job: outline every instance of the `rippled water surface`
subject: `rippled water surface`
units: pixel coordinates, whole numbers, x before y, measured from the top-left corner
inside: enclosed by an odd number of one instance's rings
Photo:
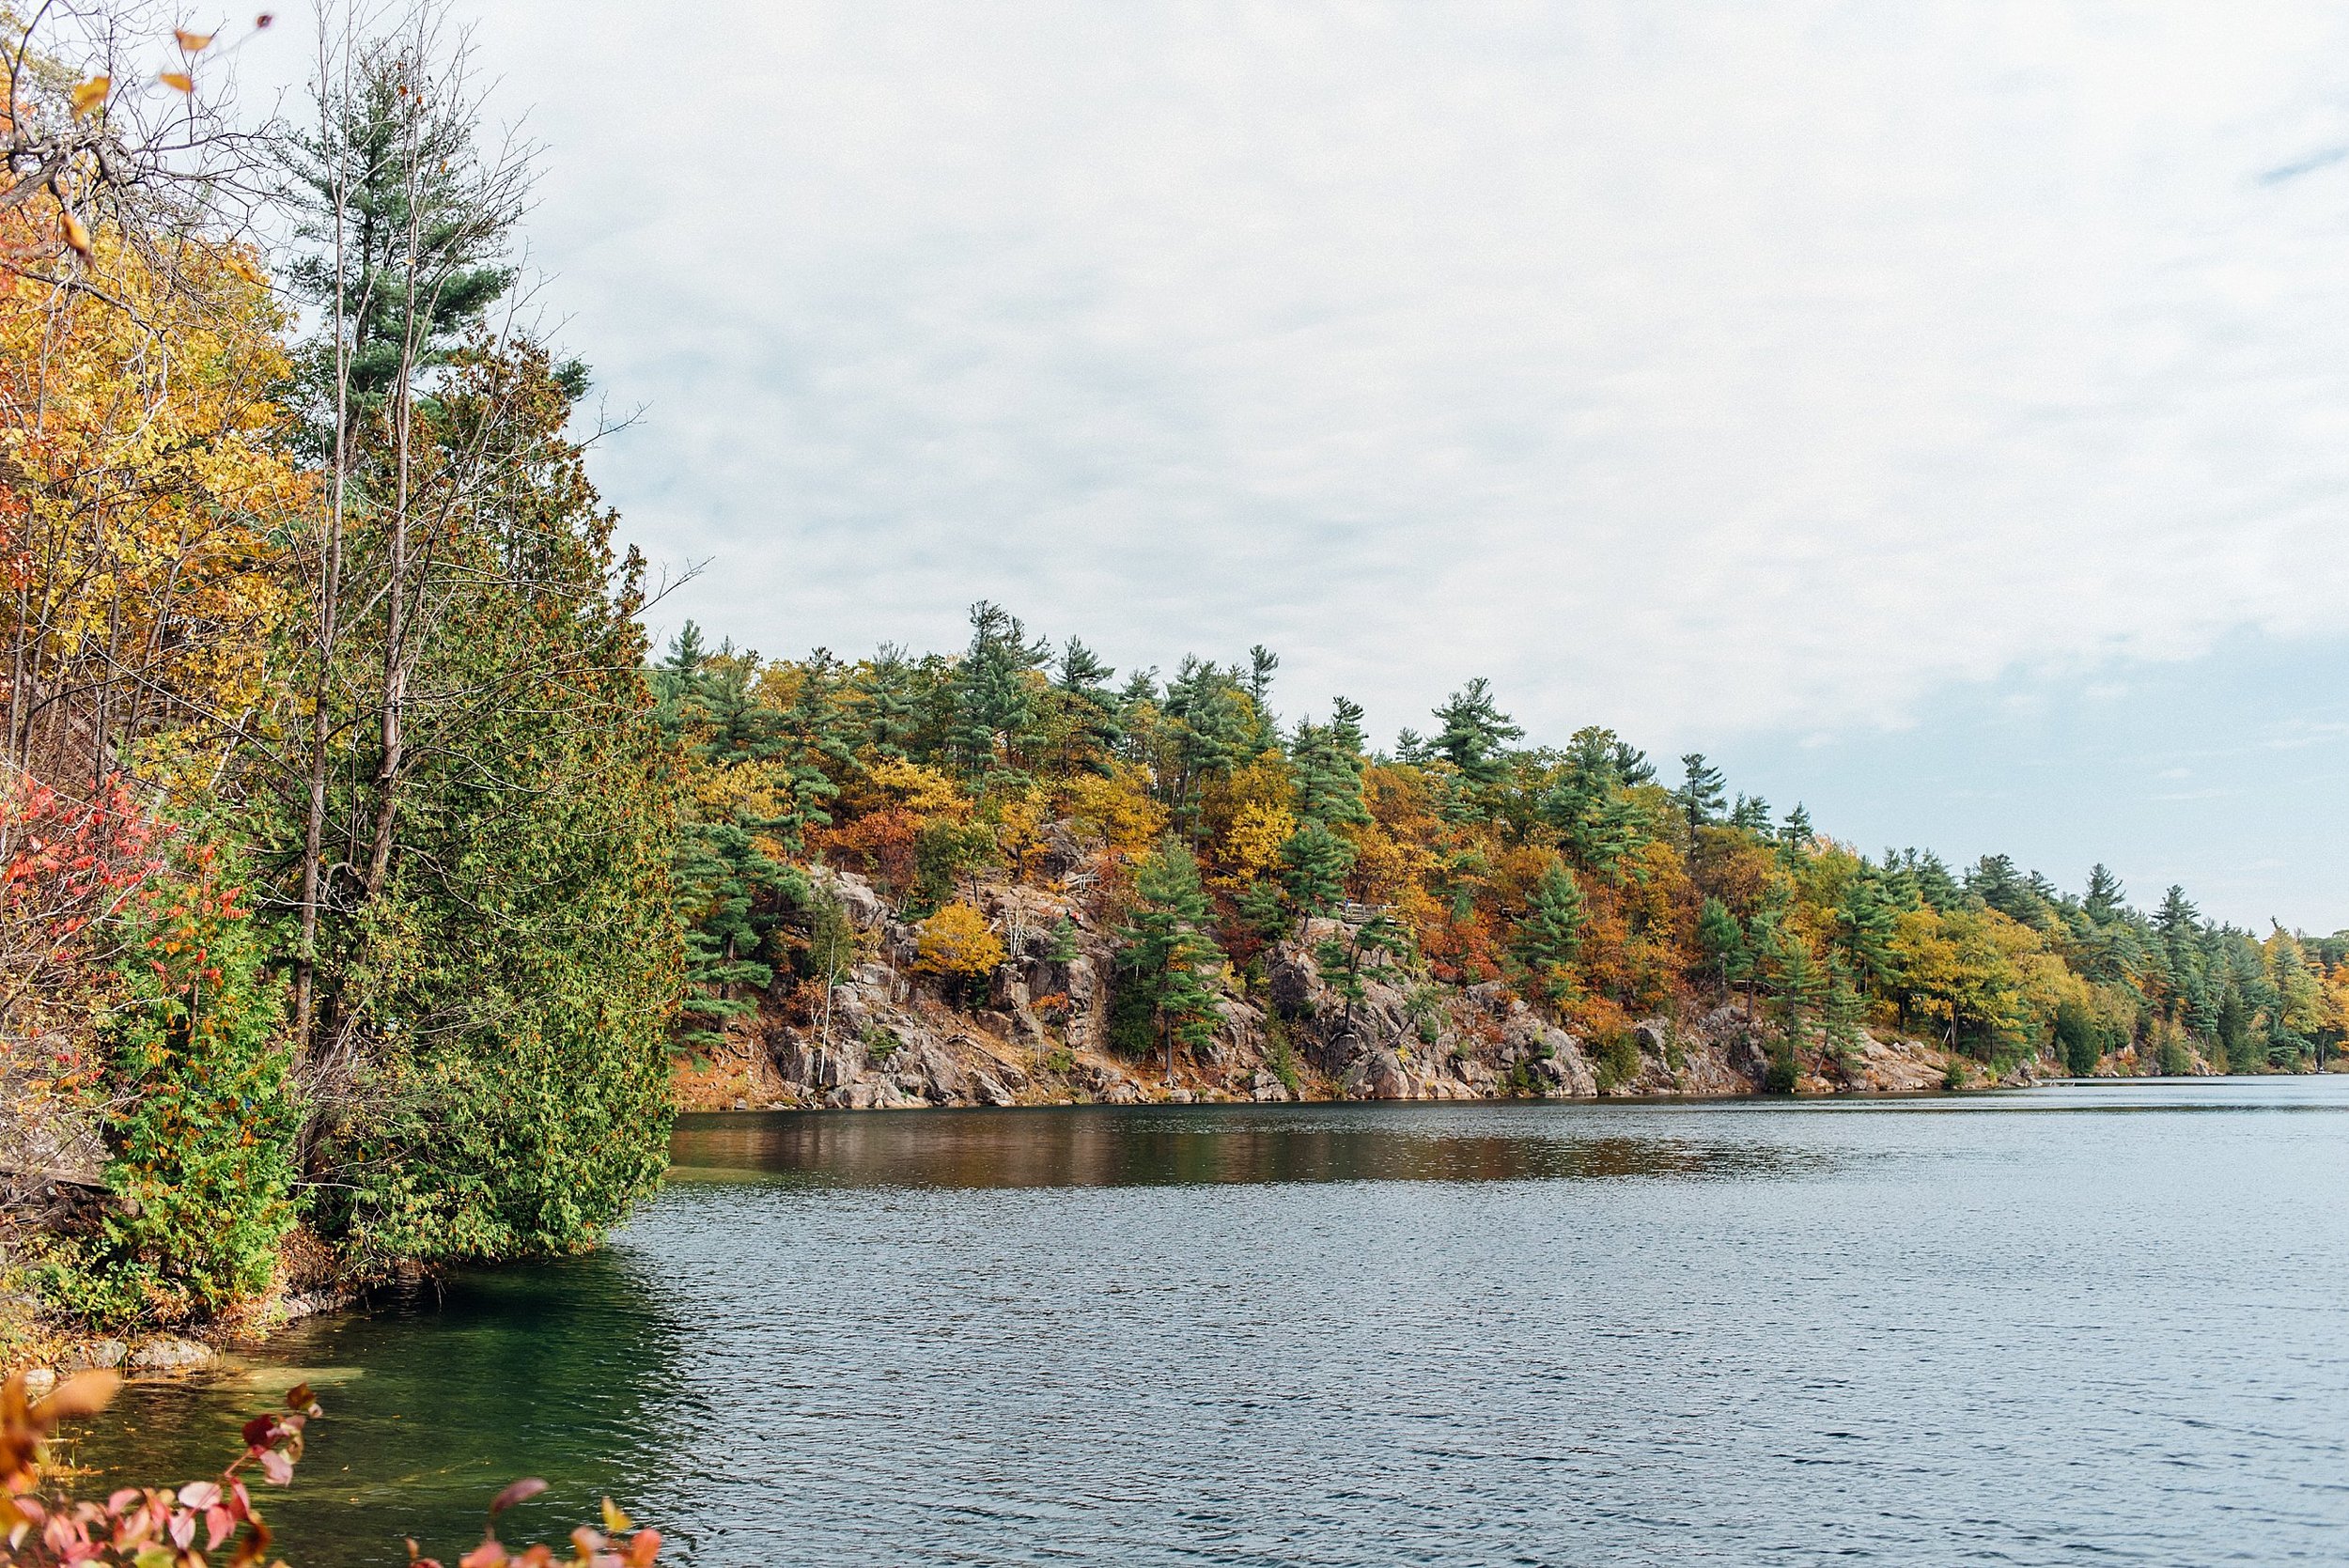
[[[2262,1562],[2349,1560],[2349,1079],[2052,1087],[2013,1095],[1850,1104],[1457,1105],[715,1116],[680,1126],[673,1184],[599,1256],[463,1279],[443,1296],[299,1327],[239,1374],[135,1392],[81,1448],[96,1466],[197,1474],[263,1395],[306,1375],[329,1409],[277,1522],[296,1564],[401,1562],[405,1533],[452,1553],[476,1535],[482,1498],[520,1473],[555,1483],[517,1522],[555,1534],[611,1491],[702,1564],[1083,1561],[1149,1563]]]

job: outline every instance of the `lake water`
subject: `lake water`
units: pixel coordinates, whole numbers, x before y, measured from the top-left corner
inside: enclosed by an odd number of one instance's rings
[[[272,1511],[296,1566],[404,1561],[403,1533],[455,1555],[496,1486],[525,1473],[554,1483],[508,1529],[558,1536],[609,1491],[696,1564],[1190,1563],[2338,1562],[2349,1558],[2349,1078],[2053,1086],[2013,1094],[1865,1103],[1463,1104],[712,1116],[681,1126],[672,1185],[597,1256],[461,1279],[442,1296],[297,1327],[240,1374],[135,1391],[81,1443],[86,1462],[175,1480],[216,1467],[241,1415],[303,1376],[328,1407],[293,1489]]]

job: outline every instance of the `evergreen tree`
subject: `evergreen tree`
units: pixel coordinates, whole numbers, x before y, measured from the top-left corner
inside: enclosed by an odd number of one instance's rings
[[[1694,845],[1699,829],[1710,823],[1725,804],[1725,779],[1720,770],[1710,765],[1703,753],[1691,753],[1683,755],[1684,782],[1673,797],[1687,824],[1689,843]]]
[[[1030,676],[1050,662],[1050,648],[1044,640],[1029,643],[1024,623],[997,605],[983,599],[970,608],[971,640],[956,671],[951,689],[953,755],[957,768],[966,776],[981,776],[1003,762],[1015,764],[1029,751],[1037,716],[1036,692]]]
[[[1588,919],[1582,895],[1570,872],[1555,861],[1544,869],[1530,895],[1525,909],[1513,924],[1510,952],[1537,995],[1555,1004],[1573,994],[1575,985],[1572,966],[1580,950],[1583,928]]]
[[[1326,824],[1366,824],[1372,819],[1362,799],[1363,760],[1359,753],[1358,730],[1345,729],[1336,722],[1325,726],[1300,721],[1290,751],[1298,796],[1298,815],[1305,820]]]
[[[1940,856],[1929,850],[1921,854],[1912,849],[1906,852],[1906,869],[1923,904],[1940,913],[1947,913],[1959,907],[1963,900],[1962,891]]]
[[[444,366],[455,349],[473,334],[516,276],[504,256],[527,200],[526,176],[520,166],[483,163],[476,144],[474,104],[405,38],[378,40],[362,49],[346,88],[332,95],[319,129],[293,133],[286,147],[297,239],[308,243],[281,265],[296,297],[320,311],[340,308],[341,349],[352,414],[363,420],[381,409],[402,378]],[[336,346],[330,333],[312,343],[306,382],[318,439],[334,441]],[[568,396],[583,392],[583,372],[567,365],[557,370]]]
[[[1449,697],[1434,715],[1441,726],[1430,744],[1434,752],[1449,760],[1470,785],[1480,786],[1497,785],[1507,777],[1506,743],[1523,737],[1523,730],[1500,710],[1486,677],[1475,677]]]
[[[1367,993],[1367,974],[1390,970],[1389,958],[1408,951],[1408,938],[1399,924],[1387,915],[1380,914],[1324,939],[1315,949],[1315,967],[1321,978],[1345,1002],[1339,1029],[1350,1036],[1356,1010]]]
[[[1065,644],[1053,691],[1069,725],[1070,742],[1064,758],[1091,771],[1103,771],[1126,736],[1122,703],[1107,685],[1116,673],[1081,642],[1071,637]]]
[[[1173,1080],[1174,1045],[1195,1051],[1209,1042],[1221,1018],[1216,980],[1225,961],[1210,932],[1207,899],[1202,888],[1196,861],[1187,846],[1171,836],[1137,866],[1134,906],[1127,924],[1120,928],[1120,967],[1129,977],[1133,995],[1153,1012],[1166,1053],[1166,1076]]]
[[[1280,747],[1278,727],[1269,702],[1272,677],[1280,663],[1279,657],[1259,643],[1249,649],[1250,664],[1243,682],[1255,718],[1249,750],[1258,755]]]
[[[1325,916],[1332,912],[1344,898],[1345,879],[1357,856],[1353,846],[1314,819],[1306,819],[1282,846],[1283,882],[1294,906],[1302,917]]]
[[[1862,986],[1888,992],[1893,984],[1898,967],[1890,947],[1898,918],[1883,889],[1880,876],[1863,862],[1859,873],[1848,881],[1837,905],[1834,944],[1849,971]]]
[[[2117,921],[2126,912],[2125,891],[2122,883],[2102,862],[2092,866],[2083,907],[2089,919],[2101,925]]]
[[[1745,934],[1735,916],[1719,899],[1707,896],[1702,908],[1696,930],[1699,949],[1715,973],[1723,993],[1745,974],[1747,956]]]

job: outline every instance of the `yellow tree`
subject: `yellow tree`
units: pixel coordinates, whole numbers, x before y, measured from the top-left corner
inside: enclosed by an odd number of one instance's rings
[[[228,744],[252,737],[269,644],[289,609],[288,550],[312,483],[284,448],[273,394],[289,368],[278,335],[286,320],[253,255],[240,247],[188,241],[168,276],[101,238],[88,266],[91,287],[57,288],[20,280],[0,295],[0,561],[5,561],[6,758],[11,765],[55,780],[93,782],[121,766],[134,744],[158,780],[209,775]]]

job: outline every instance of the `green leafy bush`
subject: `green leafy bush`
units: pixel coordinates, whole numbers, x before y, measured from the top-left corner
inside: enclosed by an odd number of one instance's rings
[[[151,886],[126,914],[121,998],[106,1026],[114,1057],[107,1090],[108,1184],[117,1200],[96,1231],[61,1240],[50,1255],[43,1287],[54,1303],[102,1323],[163,1322],[216,1314],[267,1289],[282,1241],[294,1223],[295,1149],[302,1115],[284,1037],[283,985],[267,977],[242,889],[223,874],[228,858],[218,846],[200,845],[183,853],[174,874]]]

